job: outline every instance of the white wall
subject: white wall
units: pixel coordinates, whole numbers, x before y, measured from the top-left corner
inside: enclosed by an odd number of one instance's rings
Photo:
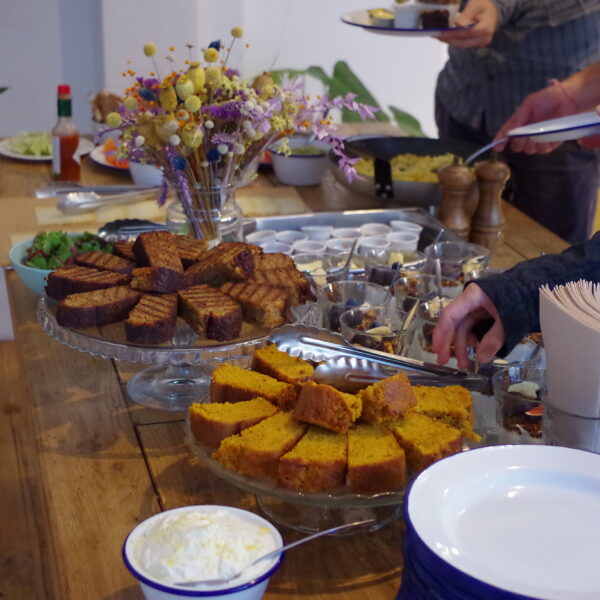
[[[128,68],[145,75],[153,68],[142,52],[143,43],[151,40],[159,46],[158,63],[166,70],[165,56],[170,45],[175,46],[175,66],[182,66],[188,54],[185,43],[194,43],[195,51],[217,38],[229,44],[231,27],[237,25],[244,27],[245,36],[232,55],[230,65],[238,68],[249,78],[268,68],[302,68],[318,64],[330,74],[335,62],[342,59],[348,63],[383,107],[392,104],[416,116],[429,136],[437,135],[433,119],[433,93],[436,76],[445,59],[445,46],[430,38],[406,38],[378,35],[342,23],[339,18],[344,12],[365,8],[369,3],[361,0],[4,0],[0,22],[0,85],[9,85],[11,89],[0,97],[0,136],[11,135],[20,130],[50,129],[55,121],[55,92],[57,83],[70,83],[73,88],[75,117],[82,131],[89,132],[92,128],[87,97],[90,92],[106,87],[120,92],[130,83],[120,74]]]

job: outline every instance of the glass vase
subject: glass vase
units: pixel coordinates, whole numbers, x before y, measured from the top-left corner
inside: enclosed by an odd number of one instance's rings
[[[231,186],[223,191],[218,187],[191,190],[192,208],[186,202],[182,190],[176,190],[177,198],[167,207],[166,221],[167,229],[173,233],[187,235],[208,241],[209,247],[213,247],[222,241],[243,241],[243,217],[241,209],[235,199],[235,187]]]

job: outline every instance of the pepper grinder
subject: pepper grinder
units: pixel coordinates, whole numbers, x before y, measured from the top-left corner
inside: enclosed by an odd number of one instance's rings
[[[438,220],[448,229],[452,231],[461,238],[466,240],[468,237],[470,225],[465,212],[465,205],[471,193],[475,180],[472,169],[464,165],[457,164],[446,167],[439,171],[438,178],[441,186],[442,196],[441,205],[437,214]]]
[[[475,171],[479,192],[479,201],[471,222],[471,232],[469,241],[493,250],[504,230],[505,221],[502,213],[501,194],[510,175],[510,170],[507,164],[499,160],[487,160],[476,164]]]

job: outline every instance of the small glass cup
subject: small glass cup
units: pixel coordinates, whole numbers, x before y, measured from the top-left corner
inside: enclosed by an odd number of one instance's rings
[[[426,362],[437,364],[437,355],[432,352],[432,337],[433,331],[443,310],[452,300],[452,298],[444,297],[440,298],[436,296],[435,298],[424,302],[420,302],[417,307],[415,316],[409,328],[410,332],[410,343],[407,347],[407,356]],[[446,365],[455,368],[457,367],[456,359],[452,357]],[[397,304],[400,311],[404,312],[403,303]]]
[[[407,314],[393,309],[389,306],[378,306],[362,307],[346,310],[339,317],[342,336],[347,342],[367,348],[399,355],[403,349],[407,332],[404,328]]]
[[[395,278],[405,276],[412,273],[418,273],[425,268],[427,260],[423,253],[416,251],[401,251],[392,249],[388,249],[384,255],[379,259],[370,260],[365,265],[365,274],[368,281],[382,285],[391,285]]]
[[[340,331],[340,315],[348,309],[367,306],[381,306],[387,297],[387,291],[384,287],[368,282],[357,280],[346,280],[327,284],[317,292],[317,301],[323,316],[323,326],[333,331]]]
[[[434,299],[439,296],[436,276],[430,274],[420,273],[415,273],[399,278],[394,285],[394,295],[396,299],[396,304],[401,310],[410,311],[416,303],[420,304]],[[463,288],[463,284],[454,279],[443,277],[442,282],[441,297],[453,299],[459,295]]]
[[[471,272],[484,269],[488,266],[490,258],[490,253],[488,249],[480,245],[459,241],[446,241],[429,245],[425,250],[425,254],[428,259],[428,263],[427,270],[432,273],[435,272],[435,259],[439,258],[440,262],[441,270],[443,276],[464,281],[464,272]]]
[[[301,271],[307,276],[313,287],[316,290],[331,283],[347,279],[349,271],[348,258],[349,252],[343,252],[337,253],[331,252],[322,252],[318,253],[297,253],[292,256],[297,267]]]
[[[499,443],[538,444],[542,442],[542,399],[546,391],[546,369],[539,369],[526,364],[513,364],[496,372],[492,378],[492,382],[496,404],[496,420]]]

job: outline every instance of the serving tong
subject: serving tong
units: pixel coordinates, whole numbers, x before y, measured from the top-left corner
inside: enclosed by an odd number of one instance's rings
[[[99,194],[104,194],[109,195],[143,191],[147,190],[158,189],[147,186],[141,186],[133,184],[119,184],[86,186],[72,182],[51,182],[37,188],[35,191],[36,198],[42,199],[47,198],[51,198],[68,194],[74,192],[93,192]]]
[[[301,325],[285,325],[274,330],[270,338],[277,348],[290,354],[308,360],[326,363],[316,366],[315,375],[319,382],[343,387],[349,390],[355,390],[389,376],[395,371],[406,371],[412,383],[422,385],[460,385],[472,391],[489,393],[491,389],[491,373],[482,372],[471,374],[455,369],[372,349],[368,349],[350,344],[341,335],[323,329]]]

